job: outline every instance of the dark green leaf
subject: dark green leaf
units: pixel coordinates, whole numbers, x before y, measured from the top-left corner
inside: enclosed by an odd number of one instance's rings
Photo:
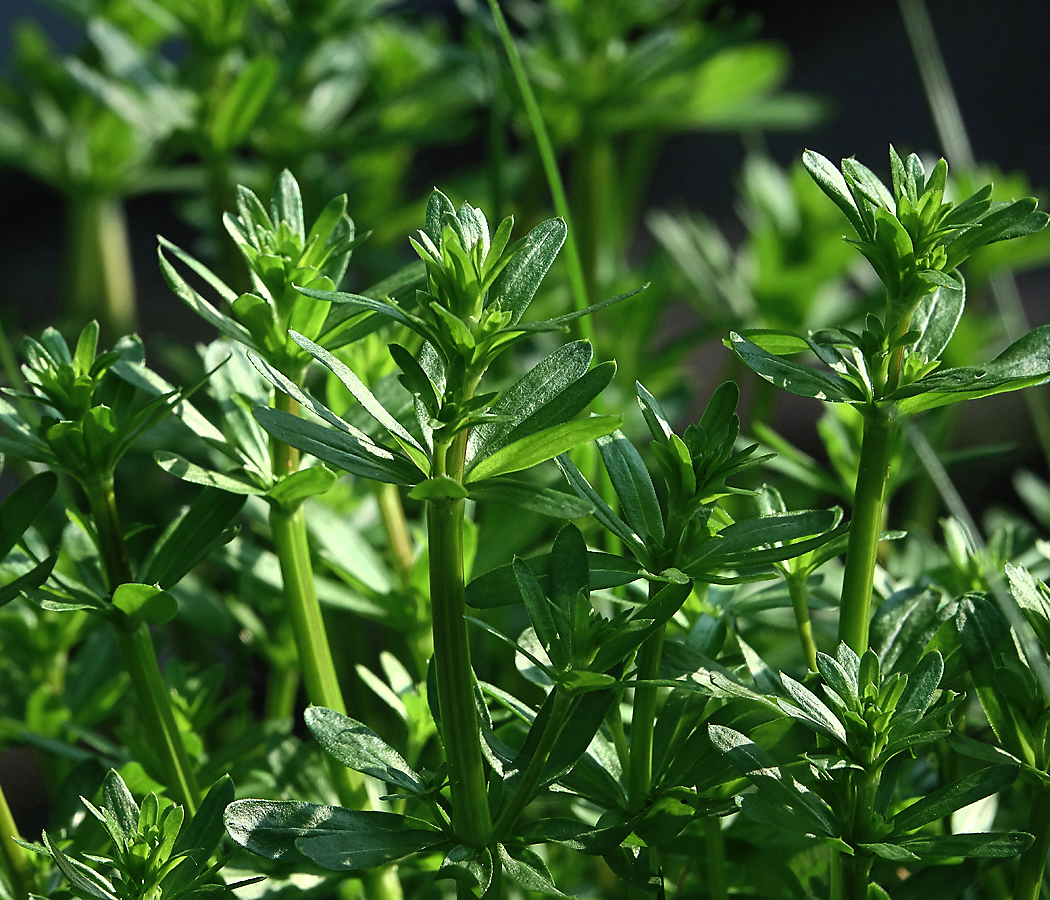
[[[910,855],[906,859],[936,859],[950,857],[977,858],[1008,858],[1024,852],[1033,842],[1032,836],[1022,832],[1005,832],[1003,833],[940,835],[909,838],[896,842],[894,846]],[[878,855],[900,860],[885,850],[887,844],[860,845],[868,847]]]
[[[752,371],[771,383],[797,395],[833,402],[863,401],[864,397],[859,389],[835,375],[818,371],[771,354],[736,332],[730,332],[726,343]]]
[[[556,462],[572,488],[582,499],[592,505],[595,518],[606,528],[626,543],[633,553],[643,559],[648,558],[647,548],[630,526],[614,513],[601,496],[590,484],[567,455],[558,456]]]
[[[605,467],[626,519],[643,543],[661,547],[664,540],[664,528],[663,513],[649,473],[639,453],[621,432],[617,432],[599,439],[598,444]]]
[[[418,483],[424,474],[406,457],[392,452],[373,443],[272,408],[257,406],[253,411],[260,424],[274,437],[336,467],[360,476],[387,483],[408,485]]]
[[[539,856],[527,847],[502,844],[497,845],[504,870],[513,882],[526,890],[562,898],[570,897],[557,888],[549,871]]]
[[[587,517],[594,509],[587,501],[568,493],[520,479],[504,476],[473,483],[470,488],[470,498],[476,501],[506,505],[537,512],[550,517],[569,519]]]
[[[961,317],[965,303],[965,285],[958,273],[959,287],[942,286],[922,297],[911,319],[910,328],[920,331],[920,336],[912,351],[924,361],[929,362],[940,358],[953,334]]]
[[[391,782],[414,793],[422,791],[422,781],[400,754],[388,745],[374,732],[361,723],[330,709],[312,705],[305,712],[304,716],[307,727],[322,746],[345,766],[386,782]]]
[[[892,820],[895,834],[902,834],[948,816],[953,812],[1008,787],[1018,776],[1018,767],[1006,765],[998,765],[982,769],[951,784],[933,791],[898,813]]]
[[[33,476],[13,490],[0,506],[0,561],[4,560],[28,528],[44,510],[56,490],[57,478],[52,472],[43,472]]]
[[[140,580],[147,584],[158,584],[166,590],[172,587],[213,550],[232,539],[236,532],[228,527],[243,507],[246,497],[242,494],[237,494],[214,488],[204,488],[186,511],[167,528],[151,549],[139,573]]]
[[[841,173],[829,160],[814,151],[806,150],[803,155],[803,162],[808,172],[824,193],[843,211],[858,235],[865,236],[865,230],[855,202]]]

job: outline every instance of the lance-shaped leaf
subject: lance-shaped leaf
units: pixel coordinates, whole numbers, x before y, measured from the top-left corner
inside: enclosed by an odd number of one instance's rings
[[[247,495],[258,495],[266,493],[267,488],[236,474],[227,474],[206,469],[187,460],[177,454],[164,451],[155,451],[154,459],[162,469],[175,477],[187,482],[221,490],[228,493]]]
[[[158,584],[166,590],[175,585],[181,578],[219,546],[227,543],[236,536],[237,529],[229,526],[246,501],[244,493],[235,494],[213,488],[204,488],[186,511],[165,530],[150,551],[139,573],[140,580],[147,584]]]
[[[982,769],[955,782],[931,792],[897,814],[892,821],[895,834],[901,835],[948,816],[953,812],[979,800],[1003,790],[1016,780],[1019,770],[1017,766],[997,765]]]
[[[500,420],[479,424],[471,430],[467,451],[468,466],[473,460],[480,460],[524,434],[570,419],[583,410],[605,385],[601,386],[589,397],[579,383],[587,374],[594,351],[587,341],[576,341],[562,346],[547,356],[504,391],[487,411]],[[533,420],[534,415],[545,408],[548,413]],[[598,375],[606,375],[605,384],[612,374],[603,369]]]
[[[1040,384],[1050,379],[1050,324],[1035,329],[1016,341],[989,363],[983,366],[959,367],[936,371],[889,395],[888,399],[897,400],[897,410],[908,415],[949,404],[993,395]]]
[[[504,844],[498,844],[498,851],[505,873],[518,885],[528,891],[534,891],[549,896],[568,898],[570,897],[557,888],[549,871],[540,856],[527,847]]]
[[[511,324],[517,324],[535,295],[542,280],[553,263],[567,236],[567,229],[563,219],[550,219],[538,225],[506,252],[514,254],[494,281],[489,291],[489,303],[498,302],[503,310],[512,312]]]
[[[286,412],[262,406],[253,409],[257,420],[274,437],[338,468],[376,481],[412,486],[422,480],[424,473],[407,457],[345,432],[323,426]]]
[[[511,506],[536,512],[554,518],[570,519],[586,517],[593,511],[593,507],[586,501],[575,495],[520,479],[504,476],[470,484],[469,497],[476,501]]]
[[[939,359],[955,331],[965,306],[965,285],[960,274],[955,273],[959,283],[958,287],[941,286],[921,298],[910,322],[911,330],[918,331],[920,336],[912,349],[925,363]]]
[[[557,457],[557,463],[573,490],[583,499],[593,506],[595,518],[606,528],[622,540],[640,560],[648,560],[648,549],[640,536],[610,508],[601,496],[589,483],[567,454]]]
[[[513,564],[507,564],[485,573],[472,580],[466,587],[466,602],[477,610],[511,605],[522,602],[514,572]],[[625,585],[648,575],[636,561],[603,552],[588,550],[587,557],[591,590],[600,590]],[[551,591],[549,570],[550,554],[542,554],[523,560],[545,593]]]
[[[612,432],[622,424],[622,416],[591,416],[586,418],[561,423],[522,437],[502,447],[472,466],[466,478],[467,483],[523,470],[556,457],[584,443]]]
[[[599,439],[598,446],[612,485],[628,522],[644,543],[660,548],[664,540],[664,514],[647,468],[639,453],[621,432],[617,432]]]
[[[169,250],[214,289],[225,300],[232,305],[238,295],[209,269],[180,248],[161,236],[159,240],[158,257],[162,273],[172,291],[202,318],[224,335],[252,349],[259,350],[250,332],[235,320],[223,314],[191,287],[166,258],[163,249]]]
[[[1032,835],[1021,832],[1005,832],[947,835],[936,835],[907,838],[893,843],[867,843],[859,845],[883,858],[900,862],[956,857],[971,858],[1008,858],[1024,852],[1033,842]]]
[[[806,150],[803,155],[803,162],[808,172],[821,189],[844,213],[859,236],[868,236],[855,201],[839,169],[829,160],[815,151]]]
[[[304,336],[293,331],[289,334],[297,343],[335,374],[366,411],[397,441],[408,456],[425,472],[429,467],[429,461],[425,450],[416,440],[383,406],[360,380],[352,370],[332,354]]]
[[[0,561],[4,560],[26,531],[43,511],[57,488],[57,478],[52,472],[44,472],[33,476],[13,490],[0,506]]]
[[[752,371],[771,383],[797,395],[832,402],[859,402],[865,399],[861,389],[833,373],[825,373],[772,354],[737,332],[730,332],[726,343]]]
[[[383,781],[393,783],[413,793],[421,793],[424,788],[422,780],[400,754],[383,741],[377,734],[358,721],[327,708],[314,706],[305,711],[304,717],[307,727],[322,746],[345,766]]]
[[[228,805],[224,818],[227,830],[233,840],[253,853],[272,859],[302,861],[304,857],[326,868],[339,871],[367,869],[394,861],[415,852],[435,847],[444,842],[443,835],[421,820],[383,812],[352,810],[297,801],[240,800]]]

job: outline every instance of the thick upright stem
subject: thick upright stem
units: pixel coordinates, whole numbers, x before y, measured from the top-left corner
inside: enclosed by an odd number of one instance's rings
[[[190,813],[195,812],[200,802],[200,792],[172,710],[170,694],[163,680],[148,625],[142,621],[127,628],[117,628],[117,644],[138,700],[145,730],[151,747],[165,773],[169,788]],[[117,510],[112,474],[83,484],[99,539],[99,549],[109,589],[113,591],[122,584],[134,582]]]
[[[838,637],[860,655],[868,649],[871,597],[892,448],[897,429],[882,410],[876,408],[865,420],[843,580]]]
[[[842,900],[866,900],[870,883],[870,874],[873,861],[873,854],[860,848],[859,844],[870,840],[870,825],[874,812],[874,805],[878,784],[878,774],[876,770],[866,769],[852,774],[853,814],[851,830],[851,843],[855,850],[854,856],[842,858]]]
[[[453,825],[460,840],[472,846],[485,846],[492,837],[492,822],[488,804],[474,693],[474,685],[465,612],[463,542],[464,500],[427,500],[426,513],[428,536],[435,667],[442,735],[449,776]]]
[[[704,839],[707,861],[707,889],[710,900],[728,900],[729,894],[726,867],[726,855],[724,837],[722,830],[721,818],[715,817],[707,817],[704,821]]]
[[[1050,850],[1050,799],[1046,791],[1040,790],[1033,794],[1027,829],[1034,836],[1035,841],[1021,857],[1014,894],[1014,900],[1037,900],[1040,896],[1048,850]]]
[[[80,318],[98,318],[106,334],[114,337],[134,331],[136,315],[135,290],[124,207],[118,198],[87,192],[70,196],[68,202],[67,242],[69,297],[76,312]]]
[[[26,850],[14,841],[20,835],[2,788],[0,788],[0,856],[4,860],[16,900],[23,900],[36,888],[34,874]]]
[[[631,813],[641,812],[647,802],[651,782],[654,733],[658,695],[658,687],[650,684],[640,684],[636,687],[630,735],[630,748],[628,780],[628,802]],[[666,627],[661,625],[642,645],[639,651],[636,665],[638,681],[650,681],[658,678]],[[657,586],[650,583],[650,597],[656,592]]]

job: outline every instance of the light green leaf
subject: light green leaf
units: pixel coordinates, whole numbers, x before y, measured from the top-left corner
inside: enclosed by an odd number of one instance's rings
[[[338,481],[338,476],[322,465],[300,469],[282,478],[265,495],[273,502],[288,510],[293,510],[306,498],[326,493]]]
[[[268,55],[255,55],[241,70],[226,94],[220,99],[213,113],[209,129],[209,135],[213,148],[220,153],[225,153],[239,145],[245,138],[263,110],[276,83],[279,70],[278,60]]]
[[[178,610],[178,604],[172,596],[156,585],[133,583],[126,583],[118,586],[113,593],[112,605],[122,611],[133,621],[146,622],[152,624],[166,624],[174,618]]]
[[[581,444],[614,431],[622,422],[622,416],[592,416],[563,423],[526,436],[500,448],[491,455],[475,463],[468,474],[467,483],[523,470],[555,457]]]
[[[184,481],[209,487],[213,487],[230,493],[248,495],[257,495],[266,493],[266,488],[245,479],[205,469],[184,459],[176,454],[164,451],[156,451],[153,456],[158,465],[167,472]]]

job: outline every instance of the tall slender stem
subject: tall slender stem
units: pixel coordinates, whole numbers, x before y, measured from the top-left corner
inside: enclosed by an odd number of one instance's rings
[[[20,835],[2,788],[0,788],[0,856],[5,861],[16,900],[23,900],[36,888],[34,875],[26,850],[15,841]]]
[[[632,813],[640,812],[647,802],[651,782],[654,732],[658,697],[658,689],[654,684],[638,684],[635,690],[630,736],[628,783],[628,805]],[[644,642],[639,650],[636,667],[638,681],[650,681],[658,678],[666,627],[662,625]],[[659,587],[654,583],[649,584],[650,599]]]
[[[860,655],[868,649],[871,597],[890,461],[894,439],[898,430],[884,411],[875,407],[864,420],[862,444],[843,579],[838,637]]]
[[[164,683],[148,625],[142,621],[127,628],[116,628],[117,644],[138,700],[145,730],[151,746],[165,772],[169,788],[190,813],[195,812],[200,802],[200,791],[172,710],[170,693]],[[110,591],[134,581],[117,511],[112,474],[107,474],[91,482],[83,483],[98,536],[100,554]]]
[[[1040,896],[1048,850],[1050,850],[1050,799],[1046,790],[1037,790],[1033,796],[1026,830],[1034,836],[1035,840],[1031,847],[1022,854],[1013,896],[1015,900],[1037,900]]]
[[[726,857],[724,837],[720,818],[712,816],[704,819],[704,839],[707,861],[707,889],[710,900],[728,900],[728,885],[726,867]]]
[[[576,310],[583,310],[588,304],[587,285],[563,184],[553,147],[534,93],[528,80],[521,57],[497,0],[488,0],[489,5],[521,95],[538,148],[556,212],[566,223],[568,230],[565,247],[571,289]],[[579,320],[580,336],[593,342],[593,333],[588,317]]]
[[[376,496],[387,537],[392,562],[402,586],[407,584],[410,576],[414,557],[413,547],[398,486],[393,484],[376,484]]]
[[[867,900],[873,856],[871,852],[863,850],[859,845],[863,842],[870,840],[870,824],[874,810],[874,805],[878,784],[878,771],[874,769],[866,769],[852,773],[851,781],[853,808],[850,842],[854,848],[854,856],[842,858],[842,900]]]

